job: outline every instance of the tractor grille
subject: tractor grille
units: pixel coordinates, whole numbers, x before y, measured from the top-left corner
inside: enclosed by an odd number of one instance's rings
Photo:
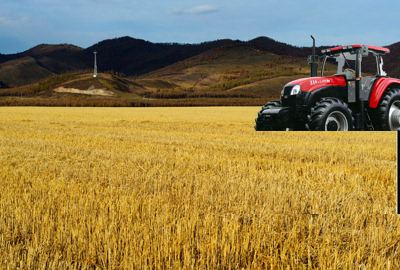
[[[292,96],[283,96],[281,100],[283,106],[290,107],[295,107],[296,105],[296,96],[294,95]]]

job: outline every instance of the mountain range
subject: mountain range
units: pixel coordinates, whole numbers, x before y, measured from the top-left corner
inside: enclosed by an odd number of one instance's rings
[[[202,98],[206,105],[211,101],[206,99],[227,99],[231,101],[237,99],[246,100],[243,104],[257,104],[263,100],[277,96],[283,84],[291,79],[307,76],[308,70],[306,58],[311,52],[311,47],[298,47],[276,41],[267,37],[260,37],[247,41],[225,39],[197,44],[155,43],[129,37],[122,37],[103,41],[85,49],[71,44],[50,45],[42,44],[23,52],[9,55],[0,54],[0,89],[0,97],[36,98],[59,100],[63,98],[78,100],[99,97],[98,95],[81,95],[81,90],[96,89],[111,91],[113,95],[102,95],[101,99],[117,99],[125,105],[127,100],[129,104],[148,103],[159,99],[168,100],[173,105],[170,100],[185,100]],[[391,76],[400,76],[400,68],[396,61],[400,55],[400,43],[387,46],[393,52],[385,57],[385,68]],[[93,68],[93,51],[98,52],[98,68],[101,73],[96,81],[90,74]],[[57,91],[60,87],[76,90]]]
[[[52,45],[42,44],[21,53],[6,55],[0,54],[0,80],[4,85],[13,86],[18,86],[31,83],[44,78],[52,74],[61,74],[67,72],[89,69],[93,67],[93,52],[98,51],[98,68],[102,71],[109,71],[130,76],[138,76],[158,69],[213,49],[220,48],[230,48],[240,46],[245,46],[280,55],[304,57],[310,52],[310,48],[301,48],[278,42],[272,39],[265,37],[260,37],[246,42],[244,41],[226,39],[197,44],[155,43],[139,39],[128,37],[120,38],[105,40],[85,49],[70,44]]]

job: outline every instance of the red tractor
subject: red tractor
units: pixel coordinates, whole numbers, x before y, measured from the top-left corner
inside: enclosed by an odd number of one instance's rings
[[[255,129],[259,131],[303,130],[330,131],[369,130],[396,130],[400,128],[400,80],[388,77],[383,68],[383,55],[390,53],[389,49],[383,47],[360,45],[341,46],[322,50],[322,62],[321,75],[317,77],[319,57],[315,55],[315,42],[314,37],[313,54],[309,59],[311,67],[311,77],[300,79],[290,82],[283,87],[280,100],[269,102],[263,106],[257,117]],[[363,76],[362,71],[363,58],[369,67],[368,73]],[[335,64],[335,69],[332,75],[327,74]],[[375,67],[371,73],[371,66]],[[375,76],[371,74],[376,70]]]

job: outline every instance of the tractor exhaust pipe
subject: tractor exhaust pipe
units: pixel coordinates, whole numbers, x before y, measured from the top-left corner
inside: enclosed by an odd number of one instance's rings
[[[312,54],[313,55],[309,56],[310,71],[311,69],[310,76],[313,77],[317,77],[318,75],[318,61],[316,53],[315,40],[315,39],[312,34],[311,37],[313,41]]]

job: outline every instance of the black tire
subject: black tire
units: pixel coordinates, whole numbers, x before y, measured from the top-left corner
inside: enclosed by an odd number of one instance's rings
[[[324,98],[317,102],[311,110],[311,112],[308,118],[307,129],[314,131],[345,131],[354,129],[354,120],[351,111],[346,103],[339,99],[335,98]]]
[[[262,108],[260,112],[266,109],[274,108],[275,107],[279,107],[281,106],[281,102],[279,101],[270,101],[272,102],[267,102],[266,104],[262,106]]]
[[[271,119],[268,119],[263,116],[262,113],[265,109],[270,109],[274,108],[281,107],[281,102],[279,101],[273,101],[265,104],[262,108],[258,114],[258,116],[255,121],[256,122],[255,129],[257,131],[282,131],[286,129],[282,127],[281,127],[279,123],[277,123]]]
[[[398,121],[400,116],[400,111],[399,109],[391,120],[389,118],[390,112],[390,108],[396,104],[396,103],[400,104],[400,89],[396,88],[391,89],[386,91],[381,100],[377,108],[371,111],[371,119],[375,130],[384,130],[388,131],[393,130],[397,130],[400,126],[400,122]],[[393,111],[392,114],[393,116]]]

